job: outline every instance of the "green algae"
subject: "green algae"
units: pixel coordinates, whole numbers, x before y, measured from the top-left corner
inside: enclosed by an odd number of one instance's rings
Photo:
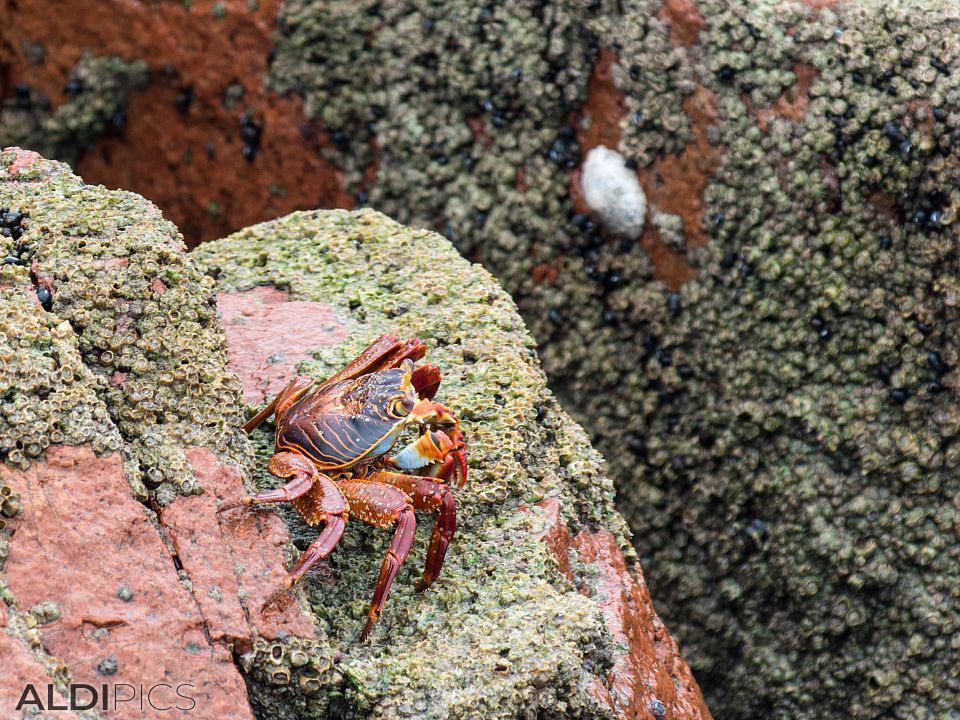
[[[26,87],[14,97],[7,99],[0,111],[0,147],[19,146],[40,152],[44,156],[72,163],[101,136],[111,128],[120,129],[125,123],[127,98],[130,91],[146,87],[149,78],[146,64],[142,59],[128,63],[116,57],[99,57],[88,51],[84,52],[71,74],[68,86],[72,94],[69,100],[53,110],[49,99]]]
[[[623,522],[613,509],[613,491],[584,432],[563,414],[545,387],[530,338],[509,299],[485,271],[468,265],[438,234],[408,229],[374,212],[300,212],[194,249],[193,258],[215,275],[221,290],[245,290],[264,283],[288,289],[292,299],[329,302],[352,331],[345,343],[317,349],[298,369],[321,378],[337,370],[373,339],[385,331],[426,339],[429,358],[445,375],[438,398],[461,416],[469,447],[470,482],[458,494],[458,532],[438,584],[422,594],[412,588],[425,560],[428,518],[423,517],[416,542],[369,644],[356,644],[390,533],[353,522],[331,558],[332,579],[314,575],[305,582],[312,612],[339,660],[333,672],[322,662],[305,672],[247,673],[251,695],[260,715],[274,717],[366,717],[483,718],[528,716],[604,717],[588,691],[589,680],[610,664],[610,639],[592,601],[580,595],[558,571],[555,558],[540,537],[547,528],[545,513],[532,504],[546,497],[558,498],[573,529],[600,524],[613,529],[625,543]],[[273,447],[271,425],[252,434],[258,457],[258,487],[278,484],[264,469]],[[300,549],[317,534],[287,509],[282,512]],[[261,667],[271,648],[255,649],[251,667]]]

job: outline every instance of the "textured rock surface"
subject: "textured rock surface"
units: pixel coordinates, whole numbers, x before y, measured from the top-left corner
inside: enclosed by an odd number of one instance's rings
[[[216,717],[253,717],[234,654],[279,636],[312,642],[315,625],[294,606],[266,619],[258,612],[268,587],[282,579],[288,533],[278,517],[250,518],[225,527],[217,524],[216,501],[243,493],[242,465],[250,460],[250,445],[235,428],[240,419],[239,383],[226,369],[223,336],[215,320],[212,281],[196,270],[173,226],[150,204],[134,195],[85,186],[67,167],[11,148],[0,152],[0,208],[27,216],[14,223],[7,213],[0,220],[11,235],[2,238],[1,254],[15,260],[0,266],[0,456],[0,594],[4,611],[3,647],[9,651],[15,676],[4,675],[2,701],[17,700],[27,678],[68,693],[67,683],[122,683],[147,690],[166,681]],[[138,701],[120,704],[115,717],[191,717],[171,710],[141,713]],[[163,687],[153,697],[157,708],[182,702]],[[2,717],[20,717],[9,703],[0,708]],[[42,290],[53,291],[45,308],[40,300]]]
[[[613,508],[613,492],[585,435],[558,407],[544,385],[528,334],[505,294],[485,272],[473,269],[438,235],[408,230],[377,214],[297,214],[208,246],[194,259],[186,255],[175,228],[141,197],[84,185],[66,166],[9,148],[0,154],[0,219],[7,231],[0,281],[0,508],[0,648],[10,669],[0,700],[16,703],[23,682],[53,683],[62,694],[74,683],[174,687],[151,696],[157,706],[184,700],[180,711],[120,704],[110,717],[223,717],[304,718],[331,717],[642,717],[709,718],[694,680],[649,603],[639,570],[627,567],[625,524]],[[424,595],[411,587],[426,552],[423,531],[370,644],[355,642],[389,535],[354,523],[332,559],[304,584],[304,609],[292,599],[263,611],[264,602],[283,577],[290,535],[300,547],[315,534],[287,512],[216,512],[220,504],[241,496],[255,466],[258,483],[272,482],[263,469],[273,444],[269,431],[241,436],[241,385],[227,367],[226,340],[215,318],[213,275],[217,277],[236,368],[258,403],[270,389],[272,364],[325,376],[386,328],[427,338],[446,375],[443,398],[461,411],[472,449],[470,487],[459,494],[461,527],[441,580]],[[559,553],[543,536],[562,523],[573,551]],[[281,357],[263,334],[267,325],[293,349]],[[600,537],[603,554],[588,549]]]
[[[954,573],[955,361],[954,341],[957,132],[957,21],[952,5],[932,2],[797,3],[648,0],[583,4],[339,2],[291,0],[283,5],[269,87],[305,98],[305,108],[335,133],[325,156],[334,158],[350,188],[406,223],[437,228],[496,273],[515,298],[541,348],[548,376],[609,458],[652,588],[723,717],[947,713],[960,692],[948,663],[958,619]],[[651,210],[639,244],[615,242],[597,230],[579,193],[579,162],[598,144],[617,149],[636,169]],[[260,207],[254,190],[242,207]]]
[[[651,606],[638,568],[630,569],[623,557],[624,528],[612,504],[612,491],[582,430],[566,417],[545,388],[529,339],[509,300],[485,272],[469,268],[438,235],[406,229],[376,213],[297,213],[198,248],[192,255],[217,279],[226,307],[249,306],[249,313],[232,311],[224,323],[231,341],[246,347],[261,330],[256,320],[277,297],[258,284],[287,288],[298,313],[274,311],[274,331],[295,342],[304,317],[311,312],[331,326],[329,311],[350,332],[346,342],[313,347],[313,358],[299,363],[299,370],[324,378],[385,330],[429,339],[429,359],[445,371],[441,399],[460,415],[469,438],[471,481],[458,495],[458,534],[437,585],[420,595],[411,586],[424,560],[427,534],[422,530],[369,645],[355,643],[390,533],[353,522],[328,563],[304,583],[308,602],[337,662],[334,674],[306,677],[287,656],[271,665],[258,646],[240,660],[255,663],[248,677],[255,706],[264,717],[297,717],[322,711],[333,717],[661,717],[709,717],[695,684]],[[274,447],[271,426],[252,435],[259,458],[258,485],[277,484],[263,469]],[[286,508],[281,510],[300,549],[317,534]],[[569,543],[562,549],[544,539],[562,523]],[[270,684],[271,676],[285,670],[295,676],[290,688]]]
[[[70,137],[62,136],[65,160],[95,136],[95,147],[81,156],[73,167],[89,182],[135,191],[156,202],[189,239],[213,239],[237,228],[303,207],[350,206],[355,199],[343,191],[338,169],[323,156],[323,148],[332,144],[329,133],[303,115],[301,101],[267,92],[262,80],[270,65],[271,33],[275,31],[279,0],[177,0],[145,3],[122,0],[34,0],[29,4],[5,3],[0,6],[0,98],[9,101],[11,111],[0,114],[0,143],[22,143],[25,113],[16,107],[19,91],[41,109],[47,99],[54,114],[70,117]],[[132,90],[119,104],[116,93],[101,90],[112,83],[110,74],[101,72],[120,63],[147,63],[149,84]],[[96,70],[87,83],[82,76],[85,64]],[[89,49],[96,55],[83,60]]]
[[[375,151],[379,171],[369,199],[404,222],[438,227],[502,278],[542,345],[544,368],[610,459],[654,594],[667,598],[672,623],[723,717],[934,716],[955,710],[960,687],[950,668],[957,627],[956,445],[956,245],[958,96],[953,78],[960,64],[955,7],[939,3],[819,3],[637,2],[615,3],[427,7],[406,15],[394,4],[362,5],[329,23],[326,3],[292,0],[285,5],[272,86],[304,93],[310,109],[350,139],[339,161],[356,184]],[[651,210],[639,245],[607,239],[583,214],[574,167],[589,148],[602,142],[634,162]],[[313,51],[322,46],[327,57],[350,57],[339,73]]]

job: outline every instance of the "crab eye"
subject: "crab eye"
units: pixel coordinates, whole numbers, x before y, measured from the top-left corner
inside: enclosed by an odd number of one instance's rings
[[[406,397],[402,397],[393,401],[390,406],[390,412],[393,416],[400,417],[408,415],[414,405],[413,401]]]

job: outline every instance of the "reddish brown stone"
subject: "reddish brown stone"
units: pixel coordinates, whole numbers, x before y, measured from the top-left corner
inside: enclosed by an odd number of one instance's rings
[[[809,91],[818,74],[814,67],[805,63],[796,63],[792,69],[797,79],[795,85],[777,99],[773,106],[756,111],[757,125],[764,133],[768,132],[770,121],[776,117],[787,119],[796,122],[802,122],[809,106]],[[752,104],[749,100],[749,96],[745,96],[744,101],[747,105],[749,110],[753,112]]]
[[[256,512],[241,508],[218,515],[218,502],[235,501],[245,493],[241,473],[236,467],[219,463],[213,453],[202,447],[188,451],[188,459],[205,492],[198,496],[181,496],[170,506],[161,510],[160,519],[167,531],[177,554],[193,585],[193,592],[212,640],[231,642],[242,650],[248,649],[251,625],[262,638],[273,639],[281,634],[312,638],[314,633],[313,623],[292,600],[272,605],[263,613],[263,604],[285,577],[284,550],[289,541],[289,533],[282,519],[273,512]],[[247,599],[242,606],[239,598],[241,587]]]
[[[704,190],[719,165],[723,152],[723,147],[711,144],[708,138],[708,128],[718,122],[718,104],[716,96],[704,86],[698,86],[694,94],[683,100],[682,107],[690,121],[693,139],[680,153],[668,155],[639,170],[638,175],[649,205],[654,206],[663,212],[680,216],[683,221],[688,247],[702,246],[710,240],[704,224]],[[696,275],[685,257],[666,246],[653,223],[647,221],[641,240],[655,267],[655,277],[675,289]]]
[[[328,133],[305,117],[299,97],[278,97],[263,86],[280,0],[261,0],[252,12],[247,0],[226,0],[224,17],[213,17],[214,0],[142,3],[125,0],[49,0],[33,3],[29,11],[15,3],[0,3],[0,23],[9,42],[0,41],[0,96],[10,97],[13,83],[26,83],[51,98],[55,108],[68,99],[64,91],[70,72],[88,47],[101,56],[118,56],[126,60],[146,59],[151,70],[148,88],[130,93],[125,129],[100,139],[78,162],[75,170],[89,182],[137,192],[158,204],[192,244],[221,236],[238,228],[308,207],[354,207],[354,198],[343,190],[342,174],[321,156],[320,149],[331,145]],[[249,107],[261,128],[259,152],[252,161],[242,155],[240,118]],[[43,42],[46,53],[43,64],[29,64],[20,38]],[[224,107],[224,93],[232,82],[244,86],[243,99],[233,108]],[[192,87],[194,100],[184,112],[177,110],[176,99],[182,89]]]
[[[27,685],[33,685],[45,708],[47,701],[47,688],[51,681],[44,668],[33,656],[25,645],[6,631],[6,606],[0,601],[0,666],[3,672],[3,678],[0,684],[0,718],[21,718],[26,710],[36,705],[25,705],[19,712],[16,708]],[[55,717],[67,720],[76,720],[77,715],[71,711],[56,711]],[[65,699],[59,691],[54,690],[54,702],[59,706],[67,705]]]
[[[31,151],[17,148],[17,154],[13,162],[7,167],[7,171],[12,178],[16,178],[22,170],[26,169],[42,157],[38,153]]]
[[[60,619],[41,628],[44,648],[67,663],[73,683],[123,683],[148,688],[159,683],[191,685],[181,690],[194,699],[205,717],[252,718],[243,681],[227,646],[209,639],[203,609],[179,581],[172,558],[143,506],[134,500],[124,474],[120,454],[98,457],[87,447],[50,446],[46,462],[36,462],[26,472],[5,467],[3,480],[21,494],[22,512],[15,522],[15,535],[5,567],[10,589],[24,609],[48,599],[58,603]],[[197,713],[152,710],[147,703],[142,713],[136,703],[121,704],[111,718],[195,718]],[[116,672],[105,676],[97,667],[108,658],[116,659]],[[163,687],[154,696],[160,706],[173,697]],[[119,596],[122,586],[133,595],[126,601]]]
[[[289,301],[287,293],[270,287],[263,286],[244,292],[218,294],[218,308],[222,324],[228,335],[229,366],[242,380],[244,401],[253,404],[261,403],[284,387],[296,373],[296,364],[311,357],[311,351],[319,346],[339,343],[348,336],[348,329],[336,319],[331,306],[316,302]]]
[[[694,0],[665,0],[661,9],[656,16],[666,20],[670,28],[669,39],[672,46],[692,46],[697,42],[699,33],[707,24],[700,13]]]
[[[588,82],[588,90],[587,101],[582,111],[583,116],[590,119],[586,129],[579,123],[578,139],[583,157],[598,144],[615,150],[619,144],[622,132],[621,121],[625,111],[624,106],[625,94],[615,86],[612,74],[612,68],[618,61],[616,54],[608,48],[602,48],[599,57]]]
[[[653,710],[657,701],[664,704],[666,719],[694,719],[709,720],[711,716],[689,668],[656,612],[639,565],[628,566],[614,536],[608,531],[582,531],[573,537],[560,515],[560,505],[555,499],[548,499],[538,504],[548,512],[549,527],[542,537],[557,558],[560,571],[574,581],[568,557],[568,549],[576,550],[582,562],[594,564],[599,572],[591,590],[585,587],[580,591],[596,600],[616,646],[614,668],[605,678],[598,678],[594,688],[596,697],[611,708],[617,718],[625,720],[656,720]]]

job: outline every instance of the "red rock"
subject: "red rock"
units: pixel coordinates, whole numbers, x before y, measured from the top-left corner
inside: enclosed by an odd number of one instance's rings
[[[229,366],[242,381],[244,401],[253,404],[261,403],[284,387],[296,372],[296,364],[311,357],[311,351],[318,346],[335,344],[344,340],[349,334],[347,328],[337,320],[330,306],[316,302],[289,301],[287,293],[270,287],[262,286],[245,292],[218,294],[218,307],[222,325],[227,331]]]
[[[694,0],[666,0],[657,16],[667,21],[670,28],[669,40],[672,46],[691,46],[697,43],[700,30],[707,26]]]
[[[5,632],[6,616],[6,606],[0,601],[0,666],[3,670],[3,680],[0,684],[0,718],[20,718],[22,711],[15,710],[27,685],[32,684],[46,707],[47,697],[47,687],[51,682],[44,668],[33,656],[23,643]],[[70,720],[78,717],[75,713],[68,711],[57,711],[55,717]],[[59,706],[65,705],[66,701],[59,691],[54,690],[54,701]],[[22,710],[35,706],[26,704]]]
[[[599,700],[610,707],[616,717],[625,720],[657,720],[651,709],[656,700],[664,704],[666,719],[676,718],[709,720],[711,716],[690,670],[653,606],[651,597],[638,563],[629,568],[612,532],[606,531],[582,531],[573,537],[560,515],[560,504],[554,499],[547,499],[538,504],[547,511],[549,527],[542,537],[556,556],[561,573],[574,580],[568,557],[568,549],[576,550],[582,562],[594,564],[600,573],[594,582],[594,594],[587,587],[581,590],[586,596],[595,598],[614,641],[614,648],[629,647],[627,653],[616,649],[614,669],[605,677],[596,679],[595,693]]]
[[[580,113],[591,120],[588,124],[578,123],[578,140],[581,150],[581,156],[585,158],[591,149],[600,145],[616,150],[622,134],[621,120],[625,112],[624,105],[625,94],[614,85],[612,69],[619,59],[613,51],[607,48],[602,48],[588,82],[587,102]],[[579,182],[571,183],[579,189]]]
[[[5,467],[3,480],[21,494],[22,513],[17,517],[15,534],[5,568],[10,589],[23,609],[48,599],[58,603],[61,618],[40,628],[44,648],[67,663],[73,683],[125,683],[146,688],[162,683],[178,686],[202,708],[204,717],[252,718],[243,680],[226,645],[208,640],[206,623],[201,607],[179,581],[171,556],[143,506],[132,497],[118,453],[97,458],[88,447],[50,446],[45,463],[36,462],[26,472]],[[154,710],[146,703],[143,713],[134,702],[120,704],[110,718],[197,718],[197,713]],[[189,707],[188,701],[175,699],[165,687],[154,694],[158,707],[173,700]],[[97,666],[108,657],[116,658],[116,673],[104,676]],[[121,586],[133,593],[128,602],[117,596]]]
[[[289,541],[289,533],[281,517],[271,512],[253,512],[242,508],[219,515],[217,500],[234,501],[245,493],[241,473],[236,467],[219,463],[213,453],[203,448],[192,448],[187,456],[204,493],[198,496],[181,496],[170,506],[159,511],[161,522],[168,532],[176,552],[193,585],[193,594],[206,622],[208,632],[215,642],[232,642],[243,651],[247,651],[252,627],[265,639],[275,639],[281,634],[310,638],[314,636],[313,623],[292,600],[271,606],[266,613],[261,612],[264,602],[285,577],[284,550]],[[247,598],[244,609],[241,605],[238,592],[242,587]]]
[[[693,248],[705,245],[710,239],[704,224],[705,205],[704,192],[720,162],[725,148],[711,144],[708,136],[709,126],[717,124],[719,116],[718,100],[711,90],[698,85],[694,94],[684,99],[681,106],[690,120],[693,139],[680,153],[667,155],[640,169],[638,175],[649,205],[663,212],[680,216],[683,221],[685,234],[689,247]],[[655,277],[675,289],[696,275],[686,256],[671,250],[660,237],[655,225],[647,221],[640,241],[655,266]]]
[[[34,163],[41,158],[40,154],[36,152],[17,148],[17,154],[13,162],[6,168],[11,177],[16,178],[21,171],[29,167]]]

